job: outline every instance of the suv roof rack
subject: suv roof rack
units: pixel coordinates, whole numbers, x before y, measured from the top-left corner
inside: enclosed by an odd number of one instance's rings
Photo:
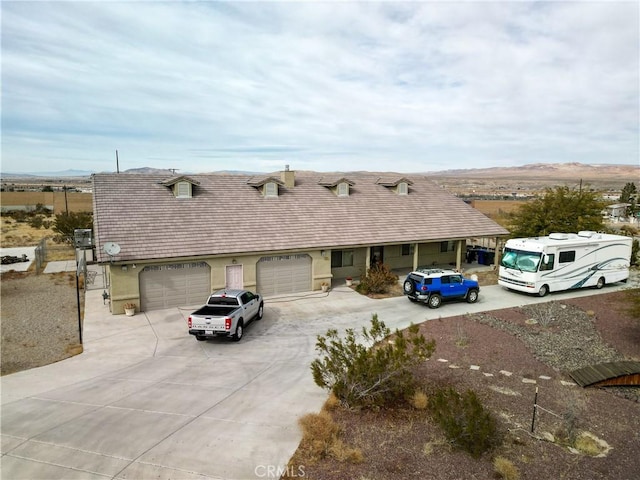
[[[415,272],[424,274],[429,275],[433,274],[444,273],[448,271],[449,270],[445,270],[437,268],[418,268]]]

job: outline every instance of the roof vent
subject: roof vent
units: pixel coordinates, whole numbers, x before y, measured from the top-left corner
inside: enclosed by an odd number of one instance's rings
[[[564,233],[551,233],[549,236],[550,239],[557,240],[566,240],[569,238],[568,234]]]
[[[592,231],[579,231],[578,234],[579,238],[580,237],[590,238],[594,236],[596,232]]]

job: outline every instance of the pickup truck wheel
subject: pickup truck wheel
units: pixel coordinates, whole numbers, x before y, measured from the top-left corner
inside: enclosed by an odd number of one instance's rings
[[[403,289],[405,293],[406,294],[410,294],[414,292],[414,285],[412,281],[410,280],[406,280],[403,285]]]
[[[243,322],[244,321],[240,320],[237,326],[235,335],[233,336],[233,340],[237,342],[241,340],[243,336]]]
[[[477,302],[479,295],[477,290],[473,289],[471,290],[469,290],[467,294],[466,301],[469,303],[473,303]]]
[[[264,309],[264,305],[262,302],[259,307],[258,312],[256,316],[256,319],[259,320],[263,318]]]
[[[434,309],[439,308],[442,302],[442,297],[438,294],[433,294],[429,297],[428,301],[428,305],[429,307]]]
[[[201,341],[205,341],[206,339],[206,337],[202,335],[197,335],[195,336],[196,340]]]

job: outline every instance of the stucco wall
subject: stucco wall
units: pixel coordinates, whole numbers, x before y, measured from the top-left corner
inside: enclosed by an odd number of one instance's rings
[[[192,261],[205,262],[210,266],[211,276],[211,290],[213,291],[224,288],[226,284],[226,267],[232,265],[241,265],[243,269],[243,288],[255,291],[257,282],[257,266],[260,258],[270,255],[238,255],[222,257],[214,257],[206,259],[200,258],[175,259],[162,262],[135,262],[136,268],[133,268],[134,263],[126,263],[126,271],[121,264],[107,265],[107,274],[109,279],[112,313],[117,314],[124,313],[124,304],[130,302],[140,306],[140,291],[139,276],[146,265],[177,263],[187,263]],[[331,273],[330,250],[325,250],[325,257],[321,257],[321,251],[293,252],[308,254],[312,260],[312,288],[319,291],[323,282],[331,283]]]

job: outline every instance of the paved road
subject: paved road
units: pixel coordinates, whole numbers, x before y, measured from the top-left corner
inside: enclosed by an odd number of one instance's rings
[[[600,289],[552,294],[544,299],[508,292],[497,286],[483,288],[478,304],[452,303],[434,311],[401,298],[374,300],[362,296],[343,286],[330,292],[268,299],[264,319],[248,327],[241,343],[218,339],[201,343],[186,334],[185,320],[192,308],[155,311],[130,317],[110,315],[98,288],[87,291],[84,354],[51,365],[0,378],[1,397],[2,479],[138,479],[145,478],[216,479],[244,479],[277,478],[301,439],[296,420],[303,414],[319,410],[327,395],[313,384],[308,364],[313,360],[316,335],[332,327],[341,329],[366,325],[374,312],[392,329],[435,318],[614,291],[625,286],[621,284]]]

